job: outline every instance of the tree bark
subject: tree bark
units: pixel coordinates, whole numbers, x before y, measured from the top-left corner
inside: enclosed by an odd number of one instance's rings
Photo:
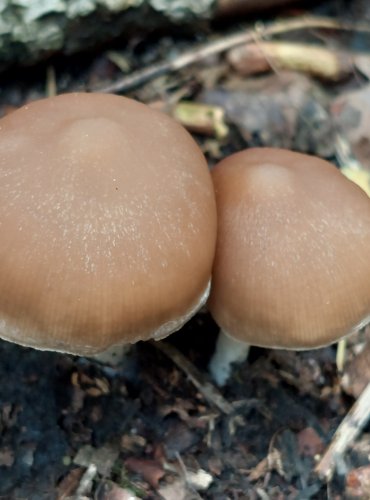
[[[197,20],[203,20],[211,17],[216,0],[0,0],[0,71],[12,65],[31,64],[40,61],[55,53],[72,54],[118,38],[128,33],[148,30],[171,24],[188,24]]]
[[[0,0],[0,71],[14,65],[34,64],[56,53],[71,54],[90,49],[131,33],[144,33],[149,30],[171,25],[192,25],[214,17],[232,14],[235,10],[249,11],[288,3],[293,0]]]

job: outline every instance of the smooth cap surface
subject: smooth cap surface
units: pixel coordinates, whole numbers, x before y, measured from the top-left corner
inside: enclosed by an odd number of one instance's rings
[[[99,94],[67,94],[32,103],[2,119],[0,127],[0,336],[20,344],[81,354],[98,352],[112,345],[165,335],[179,328],[205,298],[210,278],[216,234],[216,217],[213,187],[204,157],[190,135],[172,119],[139,103],[122,97]]]
[[[260,148],[243,151],[220,162],[212,172],[216,195],[219,226],[211,295],[209,305],[212,314],[222,329],[231,336],[254,345],[269,347],[304,348],[316,347],[331,343],[370,320],[370,200],[362,190],[343,176],[332,164],[314,157],[279,149]]]

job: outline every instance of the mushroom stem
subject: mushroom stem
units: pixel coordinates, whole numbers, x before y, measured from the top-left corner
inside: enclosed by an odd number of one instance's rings
[[[249,343],[242,342],[233,338],[221,329],[216,344],[216,348],[209,365],[209,370],[213,379],[218,386],[224,386],[229,379],[232,369],[232,365],[235,363],[241,363],[247,359],[250,347]]]

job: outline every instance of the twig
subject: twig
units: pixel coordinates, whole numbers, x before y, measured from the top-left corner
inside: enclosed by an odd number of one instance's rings
[[[338,341],[337,345],[336,358],[336,365],[338,374],[343,374],[346,359],[347,345],[347,338],[343,338]]]
[[[95,464],[90,464],[84,473],[80,481],[80,483],[78,487],[74,496],[74,500],[79,500],[86,495],[91,492],[92,483],[97,473],[97,468]]]
[[[194,385],[209,403],[219,409],[225,414],[230,415],[234,410],[233,406],[224,398],[214,385],[207,381],[205,381],[203,376],[193,364],[181,353],[173,346],[165,342],[161,341],[162,342],[152,342],[152,345],[161,351],[176,364],[176,366],[182,370],[188,377]]]
[[[364,25],[344,24],[333,19],[322,17],[304,17],[297,19],[290,19],[277,22],[267,26],[259,23],[252,29],[231,35],[194,48],[181,54],[173,60],[155,64],[144,69],[135,72],[128,76],[123,77],[114,83],[99,89],[95,89],[92,91],[108,93],[126,92],[160,76],[178,71],[203,60],[211,56],[222,53],[234,47],[255,41],[256,36],[262,37],[273,36],[293,31],[312,29],[354,30],[370,32],[369,25]]]
[[[340,425],[335,433],[331,443],[316,467],[315,472],[323,479],[329,481],[332,477],[338,462],[342,459],[343,455],[348,447],[357,437],[370,419],[370,383],[369,383],[352,407]]]

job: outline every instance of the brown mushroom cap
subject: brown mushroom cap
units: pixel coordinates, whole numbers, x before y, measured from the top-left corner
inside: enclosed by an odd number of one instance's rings
[[[322,346],[333,342],[370,320],[370,200],[362,190],[343,176],[333,165],[321,159],[280,149],[261,148],[247,150],[231,156],[220,162],[213,171],[219,225],[209,309],[221,328],[229,335],[239,340],[264,347],[308,348]]]
[[[216,214],[213,187],[204,157],[188,133],[169,117],[132,100],[117,96],[98,94],[67,94],[32,103],[4,118],[0,122],[0,337],[25,345],[82,354],[98,353],[111,345],[166,335],[179,328],[205,299],[211,272],[216,235]]]

